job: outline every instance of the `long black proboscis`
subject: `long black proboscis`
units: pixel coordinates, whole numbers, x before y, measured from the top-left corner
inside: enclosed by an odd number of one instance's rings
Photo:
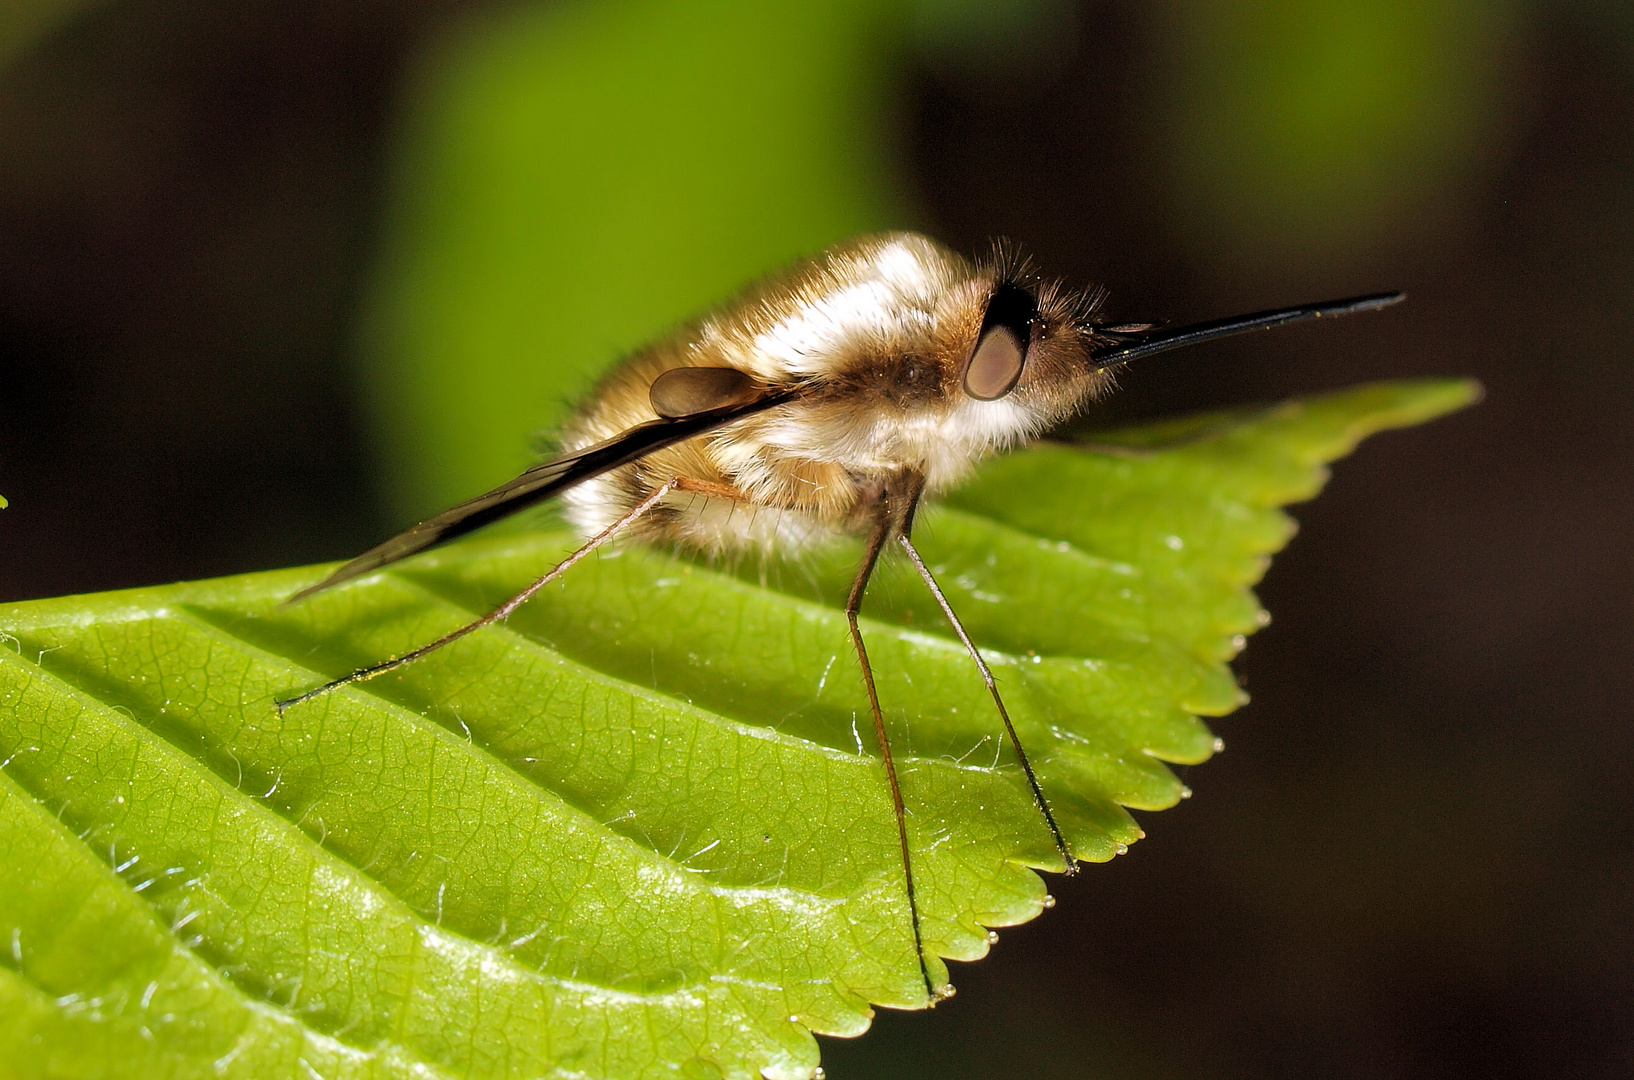
[[[655,451],[792,399],[794,391],[767,394],[749,403],[672,419],[660,419],[640,424],[591,447],[535,465],[508,482],[419,523],[337,568],[323,580],[292,595],[284,603],[288,604],[469,533],[542,502],[582,482],[639,459]]]
[[[1223,337],[1275,327],[1295,322],[1378,310],[1405,300],[1405,293],[1387,292],[1332,301],[1302,305],[1219,319],[1176,328],[1125,334],[1106,331],[1095,331],[1100,337],[1112,339],[1110,344],[1095,353],[1094,359],[1098,367],[1105,368],[1157,353]]]

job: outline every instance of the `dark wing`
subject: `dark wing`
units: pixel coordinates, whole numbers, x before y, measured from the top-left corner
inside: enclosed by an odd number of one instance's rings
[[[427,519],[337,568],[321,581],[292,595],[286,605],[480,528],[553,497],[574,486],[668,446],[792,399],[798,391],[786,390],[766,394],[750,402],[674,418],[659,419],[640,424],[602,442],[534,466],[500,486]]]
[[[1106,368],[1141,357],[1213,339],[1251,331],[1267,329],[1293,322],[1377,310],[1405,299],[1401,292],[1390,292],[1267,311],[1215,320],[1172,329],[1159,329],[1142,326],[1094,328],[1092,332],[1108,343],[1095,351],[1093,358],[1097,367]]]

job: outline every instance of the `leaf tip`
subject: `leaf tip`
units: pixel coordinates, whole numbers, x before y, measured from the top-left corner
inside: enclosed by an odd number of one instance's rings
[[[1375,388],[1389,397],[1388,403],[1381,402],[1376,421],[1377,427],[1405,427],[1423,423],[1477,404],[1485,395],[1484,387],[1478,380],[1468,377],[1428,377],[1423,378],[1396,380],[1375,384]],[[1364,386],[1356,389],[1364,392],[1369,388]]]
[[[1485,396],[1485,388],[1480,381],[1472,377],[1452,377],[1405,381],[1403,387],[1418,391],[1417,410],[1424,421],[1478,404]]]

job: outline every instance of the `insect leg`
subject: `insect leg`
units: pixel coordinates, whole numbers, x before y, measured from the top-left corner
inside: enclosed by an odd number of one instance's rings
[[[902,794],[883,719],[873,675],[858,622],[861,605],[870,578],[894,524],[888,512],[888,504],[882,503],[880,512],[869,536],[864,556],[846,602],[845,611],[868,696],[877,740],[883,759],[898,831],[905,885],[916,953],[929,1005],[934,1005],[940,998],[933,986],[925,953],[915,890]]]
[[[660,486],[629,511],[593,537],[541,577],[491,612],[446,634],[423,646],[364,668],[295,696],[275,703],[280,714],[291,707],[340,687],[365,681],[414,661],[483,627],[505,619],[524,603],[602,545],[656,506],[664,497],[677,488],[689,489],[689,482],[683,478],[673,478]]]
[[[1006,709],[991,671],[978,649],[971,639],[930,571],[906,534],[902,533],[896,537],[941,608],[978,669],[996,706],[1038,808],[1049,828],[1059,852],[1064,860],[1066,874],[1075,873],[1077,864],[1057,823]]]

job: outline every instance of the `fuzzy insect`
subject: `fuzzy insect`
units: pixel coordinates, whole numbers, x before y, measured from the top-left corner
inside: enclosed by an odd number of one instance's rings
[[[1072,416],[1110,387],[1112,369],[1143,356],[1215,338],[1307,319],[1379,309],[1403,298],[1387,293],[1246,315],[1169,330],[1146,324],[1106,325],[1098,316],[1101,292],[1068,290],[1004,252],[977,264],[916,233],[892,233],[854,239],[792,268],[623,361],[601,382],[565,426],[562,455],[534,466],[506,484],[430,518],[358,557],[291,598],[291,602],[365,574],[558,495],[586,543],[491,613],[434,641],[277,704],[280,711],[337,687],[374,678],[505,617],[615,536],[717,553],[753,549],[791,553],[840,533],[863,536],[866,547],[844,606],[895,813],[912,935],[929,1004],[949,992],[933,986],[921,932],[902,794],[858,618],[875,563],[889,544],[900,547],[935,598],[978,669],[1067,873],[1076,863],[1004,706],[993,675],[911,541],[915,513],[922,500],[958,484],[984,458],[1033,439]]]

